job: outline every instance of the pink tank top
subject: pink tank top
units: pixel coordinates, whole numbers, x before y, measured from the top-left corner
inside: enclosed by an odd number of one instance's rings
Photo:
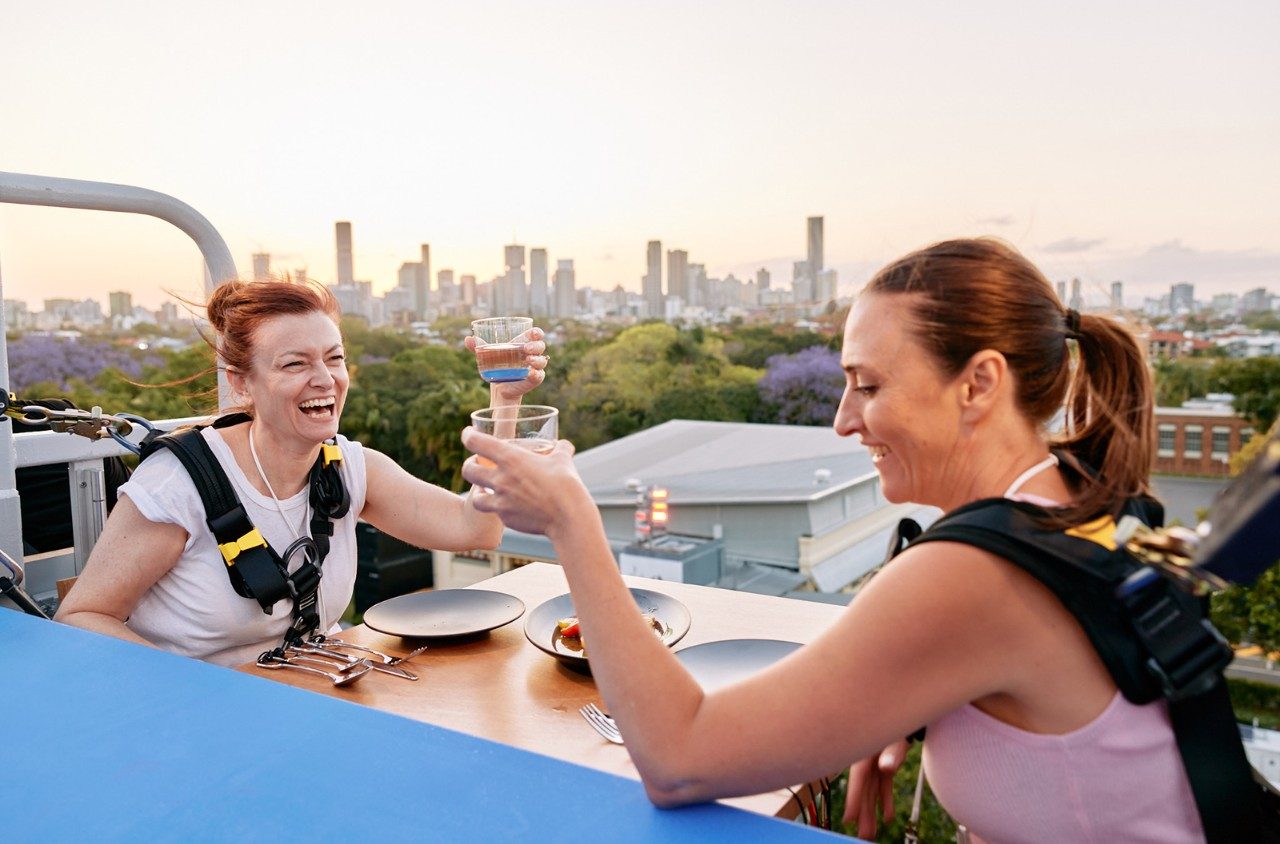
[[[1106,709],[1091,722],[1066,734],[1036,734],[1006,724],[968,704],[928,725],[923,759],[927,779],[936,797],[957,822],[965,825],[975,837],[987,842],[1146,842],[1169,844],[1204,841],[1202,827],[1163,700],[1140,706],[1129,703],[1118,691]],[[1027,473],[1005,496],[1048,507],[1057,504],[1037,496],[1016,493]]]

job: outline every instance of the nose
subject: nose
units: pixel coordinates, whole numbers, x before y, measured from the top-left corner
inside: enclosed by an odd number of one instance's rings
[[[324,361],[320,361],[317,365],[312,366],[310,381],[311,386],[322,387],[326,387],[332,385],[335,381],[334,375]]]
[[[846,386],[836,412],[833,426],[835,431],[839,436],[846,437],[861,433],[862,428],[862,420],[859,406],[859,395],[851,388]]]

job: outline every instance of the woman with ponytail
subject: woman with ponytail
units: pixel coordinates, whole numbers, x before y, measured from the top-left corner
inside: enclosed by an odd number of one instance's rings
[[[591,639],[593,675],[653,801],[671,805],[765,791],[830,774],[853,761],[846,815],[864,837],[874,834],[877,810],[891,811],[892,775],[906,746],[902,738],[927,724],[924,763],[935,794],[956,820],[985,841],[1111,841],[1192,842],[1204,837],[1164,702],[1136,706],[1123,697],[1074,616],[1038,580],[1007,560],[964,543],[937,541],[910,546],[862,588],[843,615],[820,638],[755,676],[708,695],[648,631],[619,575],[593,502],[573,469],[571,444],[536,458],[469,428],[463,442],[487,463],[469,459],[463,477],[493,490],[476,507],[498,513],[509,527],[548,535],[567,574],[585,635]],[[1039,506],[1053,525],[1068,529],[1120,511],[1131,498],[1146,495],[1153,449],[1152,388],[1140,345],[1111,319],[1065,310],[1040,272],[1014,249],[993,239],[945,241],[910,254],[882,269],[857,298],[846,323],[841,360],[848,380],[834,423],[837,434],[858,438],[876,464],[884,499],[954,510],[979,500],[1007,498]]]

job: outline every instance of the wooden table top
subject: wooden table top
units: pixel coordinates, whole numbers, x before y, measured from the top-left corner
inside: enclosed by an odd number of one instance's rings
[[[534,562],[468,588],[503,592],[523,600],[526,613],[508,625],[474,637],[425,641],[386,635],[360,625],[343,632],[340,638],[393,654],[403,654],[423,643],[431,646],[408,665],[420,678],[416,683],[375,672],[350,687],[337,688],[321,677],[286,671],[268,672],[248,664],[240,670],[381,710],[633,779],[639,776],[624,747],[609,744],[594,733],[577,712],[582,705],[601,701],[590,676],[577,672],[532,645],[524,636],[524,620],[538,604],[569,591],[560,566]],[[675,646],[676,650],[706,642],[737,638],[771,638],[805,643],[814,640],[843,610],[840,606],[627,576],[628,585],[670,595],[688,606],[692,619],[689,633]],[[762,814],[793,816],[796,808],[789,792],[782,790],[766,794],[720,801]]]

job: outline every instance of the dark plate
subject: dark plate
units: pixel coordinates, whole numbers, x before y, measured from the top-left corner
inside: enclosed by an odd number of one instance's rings
[[[558,632],[557,621],[576,614],[570,594],[566,593],[544,602],[529,613],[524,628],[526,637],[538,648],[579,670],[587,670],[588,662],[582,652],[565,644]],[[633,588],[629,590],[642,612],[654,615],[663,628],[662,640],[669,648],[685,636],[690,626],[690,614],[684,604],[668,595],[643,589]]]
[[[518,619],[526,607],[521,600],[505,593],[479,589],[446,589],[408,594],[386,600],[369,608],[363,616],[363,623],[371,629],[388,634],[411,638],[449,637],[480,633],[500,627]]]
[[[734,683],[763,669],[801,647],[799,643],[779,640],[759,639],[734,639],[702,643],[678,651],[674,654],[707,692],[711,691]]]

